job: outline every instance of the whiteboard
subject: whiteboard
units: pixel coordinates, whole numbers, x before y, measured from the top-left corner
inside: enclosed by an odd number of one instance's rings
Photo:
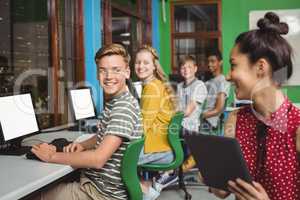
[[[261,18],[268,12],[271,11],[275,13],[280,17],[280,21],[285,22],[289,25],[289,32],[287,35],[283,35],[283,36],[289,43],[292,46],[293,50],[293,73],[291,77],[285,84],[288,85],[300,85],[300,9],[287,9],[285,10],[266,10],[254,11],[250,11],[249,16],[249,28],[250,30],[255,29],[257,29],[256,22]]]

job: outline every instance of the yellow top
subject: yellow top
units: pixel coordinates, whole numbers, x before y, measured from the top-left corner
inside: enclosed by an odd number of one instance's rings
[[[145,138],[145,142],[144,149],[145,153],[162,152],[172,150],[168,143],[167,132],[168,127],[171,118],[175,112],[174,110],[174,106],[171,101],[170,97],[163,82],[157,79],[154,79],[143,86],[142,94],[141,99],[141,106],[143,119],[143,123]]]

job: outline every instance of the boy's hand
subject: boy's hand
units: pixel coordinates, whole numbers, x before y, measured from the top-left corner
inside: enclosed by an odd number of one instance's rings
[[[252,184],[252,185],[238,178],[236,181],[228,181],[229,187],[228,189],[233,193],[234,193],[238,200],[270,200],[264,188],[258,183],[253,181]]]
[[[63,148],[63,152],[81,152],[85,150],[83,146],[79,143],[72,143],[64,147]]]
[[[47,162],[51,161],[52,156],[56,153],[56,147],[54,145],[46,144],[48,143],[44,143],[40,144],[32,146],[31,152],[32,152],[41,160]]]

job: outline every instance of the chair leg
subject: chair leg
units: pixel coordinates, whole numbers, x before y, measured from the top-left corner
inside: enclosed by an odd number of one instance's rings
[[[178,173],[179,179],[179,188],[183,190],[185,194],[185,200],[190,200],[192,199],[192,195],[187,191],[183,178],[183,171],[181,165],[179,168],[179,175]]]

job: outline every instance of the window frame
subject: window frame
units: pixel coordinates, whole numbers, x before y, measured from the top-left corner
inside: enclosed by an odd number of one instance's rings
[[[149,0],[137,0],[135,1],[137,5],[137,12],[133,11],[129,8],[127,7],[123,7],[116,3],[112,2],[109,0],[104,0],[102,1],[103,5],[103,21],[105,24],[103,23],[103,33],[102,31],[103,41],[104,45],[111,44],[112,42],[112,9],[115,9],[131,17],[133,17],[137,19],[138,32],[142,34],[142,23],[145,23],[147,28],[146,34],[146,38],[143,38],[143,34],[139,35],[138,42],[139,46],[143,44],[144,43],[150,44],[151,46],[152,40],[151,41],[152,30],[151,1]],[[146,2],[147,4],[146,16],[145,18],[142,14],[142,9],[141,4]]]
[[[66,99],[67,98],[64,85],[60,85],[60,81],[67,81],[71,80],[73,85],[85,81],[84,42],[83,17],[83,0],[75,0],[77,1],[69,0],[45,0],[43,3],[44,8],[43,13],[47,19],[43,20],[47,29],[47,40],[43,43],[47,48],[47,57],[44,58],[47,60],[47,67],[42,68],[48,70],[46,79],[48,87],[47,95],[48,95],[50,99],[40,101],[46,101],[47,107],[46,111],[43,110],[38,112],[38,120],[44,120],[48,122],[47,125],[40,127],[41,129],[59,125],[66,123],[65,116],[69,117],[65,110],[60,109],[60,105],[64,104],[65,108],[68,109],[68,105],[65,105]],[[15,33],[12,19],[14,19],[13,13],[16,13],[14,9],[15,2],[11,0],[9,6],[9,34],[11,34],[10,41],[10,55],[8,59],[10,59],[10,65],[9,67],[13,69],[15,66],[15,53],[14,44],[16,40],[14,36]],[[69,68],[70,64],[66,64],[61,62],[62,57],[60,53],[64,53],[69,56],[62,56],[72,62],[72,70],[74,67],[74,73],[71,78],[67,79],[67,77],[62,78],[59,74],[61,69]],[[63,21],[70,20],[68,28],[61,29],[60,14],[63,8],[63,13],[68,13],[68,16],[64,16]],[[37,6],[33,7],[32,6],[33,12],[38,12],[41,7]],[[69,43],[75,43],[71,50],[66,47]],[[1,92],[0,96],[9,94],[12,92]],[[34,64],[29,64],[28,69],[35,68]],[[65,36],[71,35],[73,36],[66,41]],[[40,91],[38,91],[37,96],[40,97]],[[64,36],[59,36],[62,31]],[[11,74],[16,78],[17,74]],[[29,50],[29,54],[34,50]],[[65,94],[60,91],[63,89]],[[37,101],[33,102],[36,106]],[[20,91],[12,91],[16,93]],[[72,19],[68,18],[70,15]]]
[[[52,75],[52,79],[51,81],[54,86],[51,91],[53,103],[53,125],[51,126],[55,126],[59,125],[62,120],[59,111],[59,105],[64,102],[60,101],[65,98],[60,96],[58,83],[60,78],[58,75],[61,68],[60,63],[59,34],[59,0],[48,0],[48,20],[49,32],[50,50],[49,54],[50,56],[50,63]],[[74,3],[75,9],[74,33],[74,38],[73,38],[75,46],[74,52],[75,70],[75,84],[81,82],[85,80],[85,73],[84,50],[84,46],[83,7],[83,0],[75,0]]]
[[[179,0],[170,2],[171,26],[171,70],[172,74],[178,74],[178,72],[179,66],[175,66],[174,59],[175,50],[174,43],[176,39],[208,39],[217,39],[218,41],[218,48],[221,49],[222,45],[221,15],[221,0]],[[187,32],[175,32],[175,15],[174,17],[175,6],[182,5],[206,5],[209,4],[217,4],[217,10],[218,22],[217,26],[218,30],[216,31],[207,31]],[[199,67],[203,68],[203,66],[197,66],[199,71]],[[202,70],[205,71],[207,70]]]

